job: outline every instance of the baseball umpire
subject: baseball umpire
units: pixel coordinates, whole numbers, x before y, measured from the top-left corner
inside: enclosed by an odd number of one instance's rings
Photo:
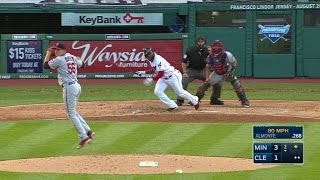
[[[205,44],[206,44],[206,39],[202,36],[198,36],[196,40],[196,46],[189,47],[185,53],[182,60],[182,70],[183,76],[182,81],[183,89],[187,90],[188,84],[196,79],[203,81],[207,80],[206,79],[205,69],[206,65],[206,59],[209,54],[208,49]],[[222,105],[225,103],[219,99],[221,95],[222,82],[219,82],[212,86],[212,93],[210,101],[211,106],[212,105]],[[180,106],[184,103],[184,99],[183,98],[178,96],[177,99],[177,105]],[[209,85],[207,88],[211,87],[208,83],[207,85]]]

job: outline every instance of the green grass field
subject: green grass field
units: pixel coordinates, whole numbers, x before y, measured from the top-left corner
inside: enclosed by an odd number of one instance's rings
[[[140,122],[115,122],[89,121],[90,126],[94,129],[97,135],[93,144],[80,150],[74,149],[76,136],[74,128],[70,121],[54,121],[28,120],[30,121],[0,122],[0,129],[2,136],[0,140],[0,160],[73,155],[108,154],[168,154],[214,156],[252,158],[252,125],[258,123],[164,123],[156,122],[152,123]],[[304,165],[284,165],[275,168],[251,171],[216,173],[172,174],[146,175],[98,175],[76,174],[34,173],[22,173],[0,172],[1,179],[184,179],[289,179],[320,179],[320,145],[319,141],[320,127],[320,122],[302,122],[298,125],[304,125]],[[279,99],[284,100],[308,100],[319,101],[320,84],[267,84],[252,83],[243,85],[247,88],[248,98],[252,100],[256,99],[267,100]],[[153,87],[146,87],[139,85],[83,85],[80,101],[99,101],[157,99],[153,93]],[[43,87],[35,86],[29,87],[0,87],[0,106],[7,106],[23,104],[61,102],[61,88],[57,86],[49,86]],[[223,88],[222,99],[236,99],[236,95],[232,90],[230,85],[225,84]],[[194,92],[197,85],[191,85],[189,91]],[[168,89],[168,96],[175,98],[172,91]],[[266,125],[269,122],[258,122]]]

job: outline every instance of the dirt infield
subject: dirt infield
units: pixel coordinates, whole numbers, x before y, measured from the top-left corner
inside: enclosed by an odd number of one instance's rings
[[[207,100],[202,102],[199,110],[197,111],[191,106],[186,105],[181,107],[174,112],[166,112],[166,107],[158,100],[148,101],[150,100],[141,101],[119,101],[97,102],[80,102],[78,105],[78,109],[82,116],[89,120],[114,121],[127,121],[131,122],[138,121],[148,121],[152,122],[156,121],[169,122],[307,122],[320,122],[320,116],[318,112],[320,111],[320,102],[314,101],[267,101],[261,100],[251,101],[251,108],[241,108],[239,101],[231,100],[225,101],[225,106],[211,106]],[[66,119],[66,115],[64,107],[62,103],[57,103],[55,104],[42,104],[24,105],[4,107],[0,107],[0,120],[5,121],[11,121],[37,119]]]
[[[143,121],[152,122],[156,121],[167,122],[201,122],[205,123],[226,122],[264,122],[293,122],[293,124],[299,124],[299,122],[320,122],[320,102],[312,101],[251,101],[251,108],[241,108],[239,101],[231,100],[225,101],[225,106],[211,106],[208,101],[203,101],[198,112],[191,106],[186,105],[173,112],[166,112],[166,107],[158,100],[153,101],[119,101],[97,102],[80,102],[78,106],[78,110],[87,120],[108,121],[124,121],[133,122]],[[177,169],[181,169],[183,173],[208,172],[218,172],[252,170],[275,167],[272,165],[253,165],[252,160],[248,159],[216,157],[184,156],[171,155],[97,155],[93,156],[80,156],[54,157],[18,160],[0,161],[0,170],[6,171],[29,172],[81,173],[96,174],[146,174],[175,173]],[[0,107],[0,121],[19,121],[35,119],[48,120],[66,120],[66,115],[64,107],[62,103],[54,104],[40,104]],[[53,85],[58,84],[56,80],[39,79],[30,81],[20,80],[0,80],[0,85],[9,86],[25,85],[25,86],[38,84],[49,85]],[[267,82],[310,83],[319,83],[320,79],[311,79],[265,80],[245,79],[244,82]],[[141,79],[121,80],[82,80],[81,84],[129,83],[136,83],[141,81]],[[139,167],[139,161],[155,161],[159,162],[159,167]]]
[[[225,101],[225,106],[211,106],[208,101],[202,102],[199,110],[197,111],[191,106],[183,106],[174,112],[165,112],[166,109],[160,101],[110,101],[108,102],[80,102],[78,109],[85,118],[89,120],[114,121],[147,121],[186,122],[272,122],[301,122],[312,121],[319,122],[320,118],[319,114],[320,108],[320,102],[292,101],[251,101],[252,107],[243,109],[238,101]],[[115,156],[107,155],[105,156],[56,157],[3,161],[0,162],[0,170],[23,172],[41,172],[74,173],[105,174],[144,174],[167,173],[175,173],[175,170],[180,169],[185,173],[204,172],[220,172],[231,171],[254,170],[262,168],[270,168],[275,166],[258,165],[253,165],[252,160],[246,159],[215,157],[185,156],[161,155],[119,155]],[[5,107],[0,107],[0,120],[5,121],[11,121],[37,119],[56,120],[56,119],[65,120],[66,114],[62,103],[44,104],[25,105]],[[161,165],[158,167],[139,167],[139,161],[157,161]],[[83,166],[87,162],[95,162],[88,166]]]
[[[56,157],[42,158],[28,159],[4,161],[0,162],[0,170],[20,172],[30,172],[63,173],[74,173],[97,174],[151,174],[174,173],[178,170],[182,170],[179,173],[219,172],[253,170],[276,167],[276,165],[254,165],[250,159],[235,158],[215,157],[186,156],[176,155],[97,155],[92,156],[76,156]],[[140,161],[151,161],[159,163],[157,167],[140,167],[139,165]]]

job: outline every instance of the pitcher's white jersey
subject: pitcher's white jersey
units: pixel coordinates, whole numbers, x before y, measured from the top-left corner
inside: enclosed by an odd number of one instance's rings
[[[57,69],[58,75],[58,79],[59,85],[62,85],[71,82],[76,82],[77,80],[77,69],[81,67],[83,63],[81,60],[80,60],[75,56],[69,53],[64,54],[66,55],[60,56],[59,56],[49,61],[48,64],[52,69]]]
[[[164,78],[169,77],[173,73],[175,69],[174,67],[170,65],[170,63],[166,61],[163,57],[155,53],[155,56],[152,62],[151,61],[151,65],[155,70],[156,72],[163,71],[164,73],[163,79]]]

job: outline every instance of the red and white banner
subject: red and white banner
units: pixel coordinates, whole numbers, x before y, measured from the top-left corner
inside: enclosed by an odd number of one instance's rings
[[[143,48],[148,47],[152,47],[156,53],[160,55],[166,59],[171,65],[180,70],[181,70],[181,64],[183,44],[182,40],[131,40],[129,41],[50,41],[50,45],[53,45],[58,42],[65,44],[67,48],[67,52],[80,57],[82,61],[86,62],[87,67],[79,70],[80,73],[115,73],[119,72],[123,73],[128,72],[134,72],[140,70],[146,70],[151,69],[149,61],[144,57],[143,52]]]

